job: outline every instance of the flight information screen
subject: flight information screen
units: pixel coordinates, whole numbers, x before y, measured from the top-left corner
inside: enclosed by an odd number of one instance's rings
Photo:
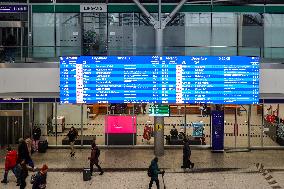
[[[79,56],[77,57],[60,57],[60,99],[61,103],[200,103],[223,104],[257,104],[259,100],[259,57],[223,56],[220,57],[216,56]]]

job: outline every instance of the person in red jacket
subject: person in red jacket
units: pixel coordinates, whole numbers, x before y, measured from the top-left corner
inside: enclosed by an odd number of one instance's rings
[[[7,153],[5,162],[5,166],[4,179],[0,182],[2,183],[6,183],[4,184],[8,183],[7,176],[8,178],[8,173],[11,169],[12,171],[15,175],[16,177],[15,170],[17,159],[18,157],[17,152],[16,150],[12,150],[11,147],[8,147],[7,149]]]

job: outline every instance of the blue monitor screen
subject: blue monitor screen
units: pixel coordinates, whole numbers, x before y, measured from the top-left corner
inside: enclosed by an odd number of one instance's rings
[[[61,103],[197,103],[220,104],[257,104],[259,100],[259,57],[224,56],[220,57],[216,56],[79,56],[77,57],[60,57],[60,99]]]

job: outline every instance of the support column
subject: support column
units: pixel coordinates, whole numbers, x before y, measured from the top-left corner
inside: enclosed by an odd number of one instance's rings
[[[154,118],[154,152],[155,156],[163,156],[164,154],[164,117],[160,117],[156,116]]]
[[[156,28],[155,31],[155,37],[156,51],[156,55],[161,56],[163,55],[163,29],[161,28]]]
[[[155,37],[156,55],[158,56],[162,56],[163,54],[163,31],[167,24],[167,23],[171,21],[176,14],[187,1],[188,0],[181,0],[180,2],[175,8],[166,18],[163,22],[162,19],[162,0],[158,0],[158,6],[159,10],[158,15],[159,20],[155,20],[151,15],[144,7],[140,2],[139,0],[133,0],[134,2],[142,12],[149,20],[150,23],[154,26],[155,32]],[[163,156],[164,154],[164,117],[159,117],[155,116],[154,119],[154,134],[155,132],[154,139],[154,154],[157,156]]]

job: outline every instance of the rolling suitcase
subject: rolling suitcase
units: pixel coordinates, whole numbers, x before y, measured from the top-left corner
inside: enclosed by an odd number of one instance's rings
[[[38,144],[38,152],[41,153],[45,153],[48,147],[48,143],[47,140],[40,140]]]
[[[84,168],[83,171],[83,179],[84,181],[88,181],[91,180],[91,175],[90,168]]]

